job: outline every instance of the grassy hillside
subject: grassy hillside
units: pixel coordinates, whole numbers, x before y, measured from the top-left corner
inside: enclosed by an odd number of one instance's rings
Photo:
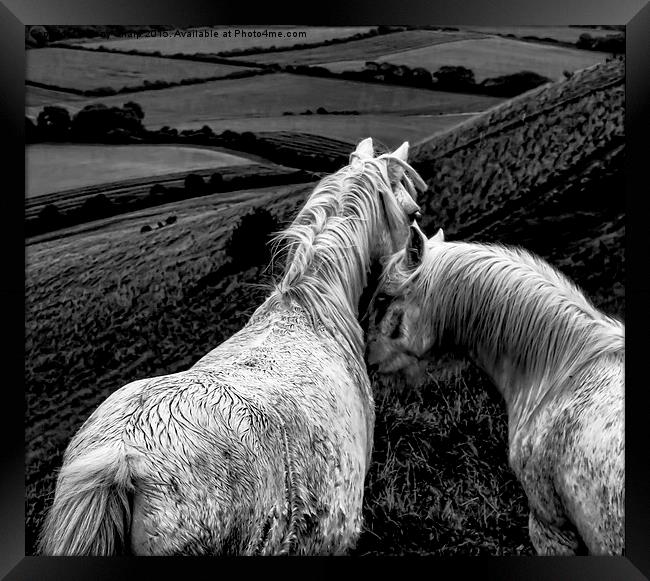
[[[68,102],[84,100],[84,96],[66,92],[37,87],[30,85],[26,85],[25,90],[25,101],[27,113],[35,117],[42,108],[47,105],[60,104],[64,106]]]
[[[121,181],[130,179],[164,175],[172,173],[250,164],[251,160],[242,157],[205,148],[180,146],[148,145],[48,144],[34,144],[26,147],[27,198],[68,189],[104,184],[116,181],[116,175]]]
[[[449,128],[472,117],[475,113],[421,114],[406,114],[392,115],[379,113],[375,114],[343,115],[331,114],[315,114],[311,109],[312,114],[298,114],[266,117],[262,120],[255,117],[223,119],[212,125],[221,129],[242,132],[249,131],[270,139],[272,133],[284,134],[289,133],[311,134],[317,139],[328,138],[345,141],[352,144],[370,136],[384,143],[390,147],[397,147],[404,141],[417,142],[429,137],[435,133]],[[197,121],[178,124],[178,129],[198,129],[204,124]]]
[[[265,296],[271,271],[264,256],[252,256],[247,264],[234,263],[228,241],[251,207],[265,208],[277,219],[279,228],[290,221],[314,184],[196,198],[111,219],[27,246],[26,317],[26,417],[27,555],[33,551],[35,537],[52,495],[55,476],[65,446],[86,417],[113,391],[133,379],[181,370],[240,328]],[[618,315],[623,312],[623,226],[621,157],[623,106],[623,66],[619,63],[609,63],[521,97],[419,146],[413,152],[416,165],[430,186],[422,201],[427,233],[442,225],[449,237],[521,243],[538,252],[583,284],[598,305]],[[487,378],[461,357],[448,356],[432,364],[421,389],[404,390],[400,380],[373,379],[378,401],[375,447],[365,495],[365,529],[356,554],[532,554],[527,532],[527,506],[521,489],[507,466],[505,407]],[[172,214],[179,217],[175,224],[142,235],[141,226]]]
[[[552,79],[560,78],[564,71],[573,71],[605,61],[607,55],[603,53],[573,49],[560,46],[553,46],[497,37],[466,40],[419,48],[379,57],[373,60],[412,67],[422,67],[433,72],[444,66],[463,66],[473,70],[476,81],[480,82],[487,78],[517,73],[521,71],[531,71]],[[347,59],[345,61],[328,63],[327,68],[336,71],[364,69],[365,60],[352,61]]]
[[[571,79],[541,88],[511,101],[417,147],[414,152],[414,163],[427,178],[430,187],[425,199],[425,227],[443,226],[449,236],[487,241],[494,239],[507,243],[520,244],[544,256],[582,284],[599,305],[618,315],[623,314],[624,280],[624,178],[624,62],[616,60],[578,72]]]
[[[613,30],[576,27],[572,26],[533,26],[500,26],[496,27],[484,26],[459,26],[463,30],[479,32],[492,35],[511,35],[521,38],[527,37],[541,39],[549,38],[561,42],[575,43],[581,35],[586,33],[594,37],[603,37],[616,33]]]
[[[318,107],[325,106],[331,111],[354,110],[364,113],[457,113],[482,110],[502,100],[491,97],[446,93],[406,87],[382,85],[370,85],[354,81],[309,77],[280,73],[275,75],[233,80],[221,80],[202,84],[200,91],[191,86],[139,92],[135,95],[122,95],[71,102],[65,106],[72,112],[76,112],[88,104],[98,102],[120,106],[126,101],[136,101],[145,112],[144,124],[148,127],[155,128],[165,125],[176,127],[192,122],[211,125],[215,131],[223,131],[220,121],[235,118],[256,118],[259,122],[259,130],[264,130],[264,121],[266,117],[280,116],[286,112],[300,113],[308,109],[315,111]]]
[[[141,86],[146,81],[160,81],[173,82],[191,78],[211,78],[224,76],[238,71],[247,70],[240,67],[219,64],[172,60],[162,58],[55,48],[43,48],[26,52],[27,67],[27,81],[80,90],[96,89],[102,87],[117,89],[124,87]]]
[[[305,49],[292,51],[254,55],[248,58],[258,63],[303,64],[307,65],[334,62],[333,61],[361,59],[366,60],[374,60],[379,57],[428,46],[439,45],[464,39],[479,38],[483,37],[483,33],[463,32],[449,32],[429,30],[410,30],[359,40],[353,41],[338,45]]]

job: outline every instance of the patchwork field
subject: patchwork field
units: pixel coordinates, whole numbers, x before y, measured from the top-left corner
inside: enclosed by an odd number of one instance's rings
[[[173,82],[191,78],[207,78],[220,77],[245,69],[236,66],[175,60],[162,58],[56,48],[29,49],[26,53],[27,65],[26,80],[61,87],[83,90],[96,89],[104,86],[118,89],[123,87],[140,86],[146,81],[158,81]]]
[[[35,144],[26,147],[26,194],[28,198],[58,191],[137,178],[164,175],[175,172],[249,164],[253,162],[249,159],[205,148],[157,145],[119,145]]]
[[[263,120],[247,118],[223,119],[214,125],[215,129],[241,132],[248,131],[263,135],[273,132],[298,132],[324,136],[356,143],[369,135],[390,147],[397,147],[405,140],[416,142],[472,118],[477,113],[460,113],[458,114],[410,115],[382,115],[378,114],[352,115],[294,115],[275,117],[268,117]],[[189,122],[178,125],[181,129],[202,127],[203,122]]]
[[[26,85],[25,88],[25,101],[27,114],[31,113],[35,115],[45,106],[56,105],[66,106],[67,103],[86,99],[84,96],[66,92],[47,89]]]
[[[433,72],[443,66],[463,66],[473,70],[477,83],[485,79],[524,71],[532,71],[552,79],[560,78],[564,71],[575,71],[604,61],[607,55],[603,53],[539,44],[503,38],[491,38],[464,40],[411,50],[376,58],[377,62],[389,62],[393,64],[425,68]],[[345,70],[359,70],[364,68],[365,61],[344,60],[325,64],[328,69],[338,72]]]
[[[172,54],[179,53],[188,54],[201,53],[205,54],[244,49],[292,46],[296,44],[316,43],[337,38],[344,38],[369,31],[373,26],[339,27],[272,26],[241,26],[215,27],[208,29],[194,29],[198,31],[219,31],[219,36],[201,38],[188,36],[192,29],[180,31],[168,31],[168,36],[160,36],[132,39],[122,39],[85,42],[84,46],[93,47],[103,46],[126,51],[134,49],[140,51],[151,52],[158,51],[162,54]],[[224,37],[224,32],[231,31],[232,36]],[[263,35],[266,30],[269,35]]]
[[[450,32],[427,30],[412,30],[377,36],[370,38],[347,42],[343,44],[282,52],[251,55],[248,59],[258,63],[304,64],[309,65],[333,62],[344,59],[349,60],[359,59],[368,60],[374,60],[378,57],[427,46],[442,44],[463,39],[480,38],[485,36],[481,33],[467,32]]]
[[[278,129],[278,118],[286,112],[301,113],[309,109],[313,112],[324,106],[330,111],[352,110],[371,115],[425,115],[452,114],[481,111],[500,102],[498,98],[440,92],[412,88],[315,77],[306,77],[282,73],[234,80],[227,79],[202,84],[199,91],[196,87],[177,87],[161,90],[139,92],[132,95],[90,99],[63,104],[72,114],[90,103],[100,102],[109,105],[120,105],[129,100],[136,101],[145,111],[144,124],[152,129],[167,125],[174,127],[193,127],[208,124],[216,133],[235,126],[232,119],[249,126],[254,125],[258,132]],[[317,134],[320,122],[331,128],[338,125],[340,132],[328,131],[328,135],[348,140],[351,136],[345,122],[353,116],[331,120],[319,115],[309,122],[291,119],[282,122],[282,130],[288,130],[291,124],[310,123],[309,130],[305,125],[302,129]],[[42,107],[27,107],[28,114],[37,115]]]
[[[497,27],[481,26],[459,26],[459,29],[487,34],[506,35],[510,34],[520,37],[530,36],[542,39],[549,38],[563,42],[575,43],[582,34],[586,33],[593,37],[603,37],[608,35],[617,34],[616,30],[609,30],[586,28],[563,26],[501,26]]]

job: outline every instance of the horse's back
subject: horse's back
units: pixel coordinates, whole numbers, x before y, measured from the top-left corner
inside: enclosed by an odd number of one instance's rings
[[[310,351],[327,352],[322,346],[295,353],[290,364],[278,365],[276,349],[249,348],[238,354],[226,351],[220,361],[218,349],[202,364],[180,373],[133,382],[116,391],[98,408],[71,442],[67,455],[70,460],[100,438],[102,445],[122,444],[134,487],[130,550],[137,554],[259,554],[285,552],[337,552],[352,543],[360,528],[366,443],[358,434],[358,403],[355,407],[336,391],[355,391],[330,376],[333,365],[325,365],[321,372],[309,356]]]

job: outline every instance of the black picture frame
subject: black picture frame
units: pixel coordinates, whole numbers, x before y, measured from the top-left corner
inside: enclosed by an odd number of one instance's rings
[[[207,579],[230,574],[291,574],[291,569],[302,569],[311,577],[329,577],[341,568],[353,574],[395,576],[417,567],[426,575],[441,578],[471,575],[489,579],[568,579],[613,580],[650,578],[650,518],[647,407],[647,391],[643,370],[647,331],[650,327],[650,285],[646,279],[650,242],[645,223],[649,192],[644,169],[650,162],[647,156],[650,94],[650,7],[642,0],[547,0],[538,3],[531,0],[456,0],[401,3],[331,0],[321,6],[303,2],[300,6],[257,5],[197,0],[117,3],[98,0],[5,0],[0,7],[0,98],[3,147],[4,192],[0,197],[0,212],[4,275],[0,280],[2,315],[4,380],[0,484],[0,575],[9,580],[167,578]],[[535,557],[447,558],[290,559],[286,560],[180,558],[54,558],[24,556],[24,371],[21,367],[21,354],[24,360],[24,325],[25,265],[23,225],[24,193],[24,26],[38,24],[113,24],[190,23],[222,23],[381,24],[626,24],[626,154],[627,158],[626,291],[626,328],[630,339],[626,368],[626,557],[539,558]]]

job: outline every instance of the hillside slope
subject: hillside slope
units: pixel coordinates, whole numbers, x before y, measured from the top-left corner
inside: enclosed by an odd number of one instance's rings
[[[424,196],[424,229],[430,232],[440,225],[449,238],[499,242],[521,245],[541,255],[577,281],[600,306],[619,316],[623,313],[624,241],[624,62],[616,60],[577,72],[568,80],[544,86],[503,104],[448,132],[416,146],[413,152],[414,164],[429,184],[429,190]]]

